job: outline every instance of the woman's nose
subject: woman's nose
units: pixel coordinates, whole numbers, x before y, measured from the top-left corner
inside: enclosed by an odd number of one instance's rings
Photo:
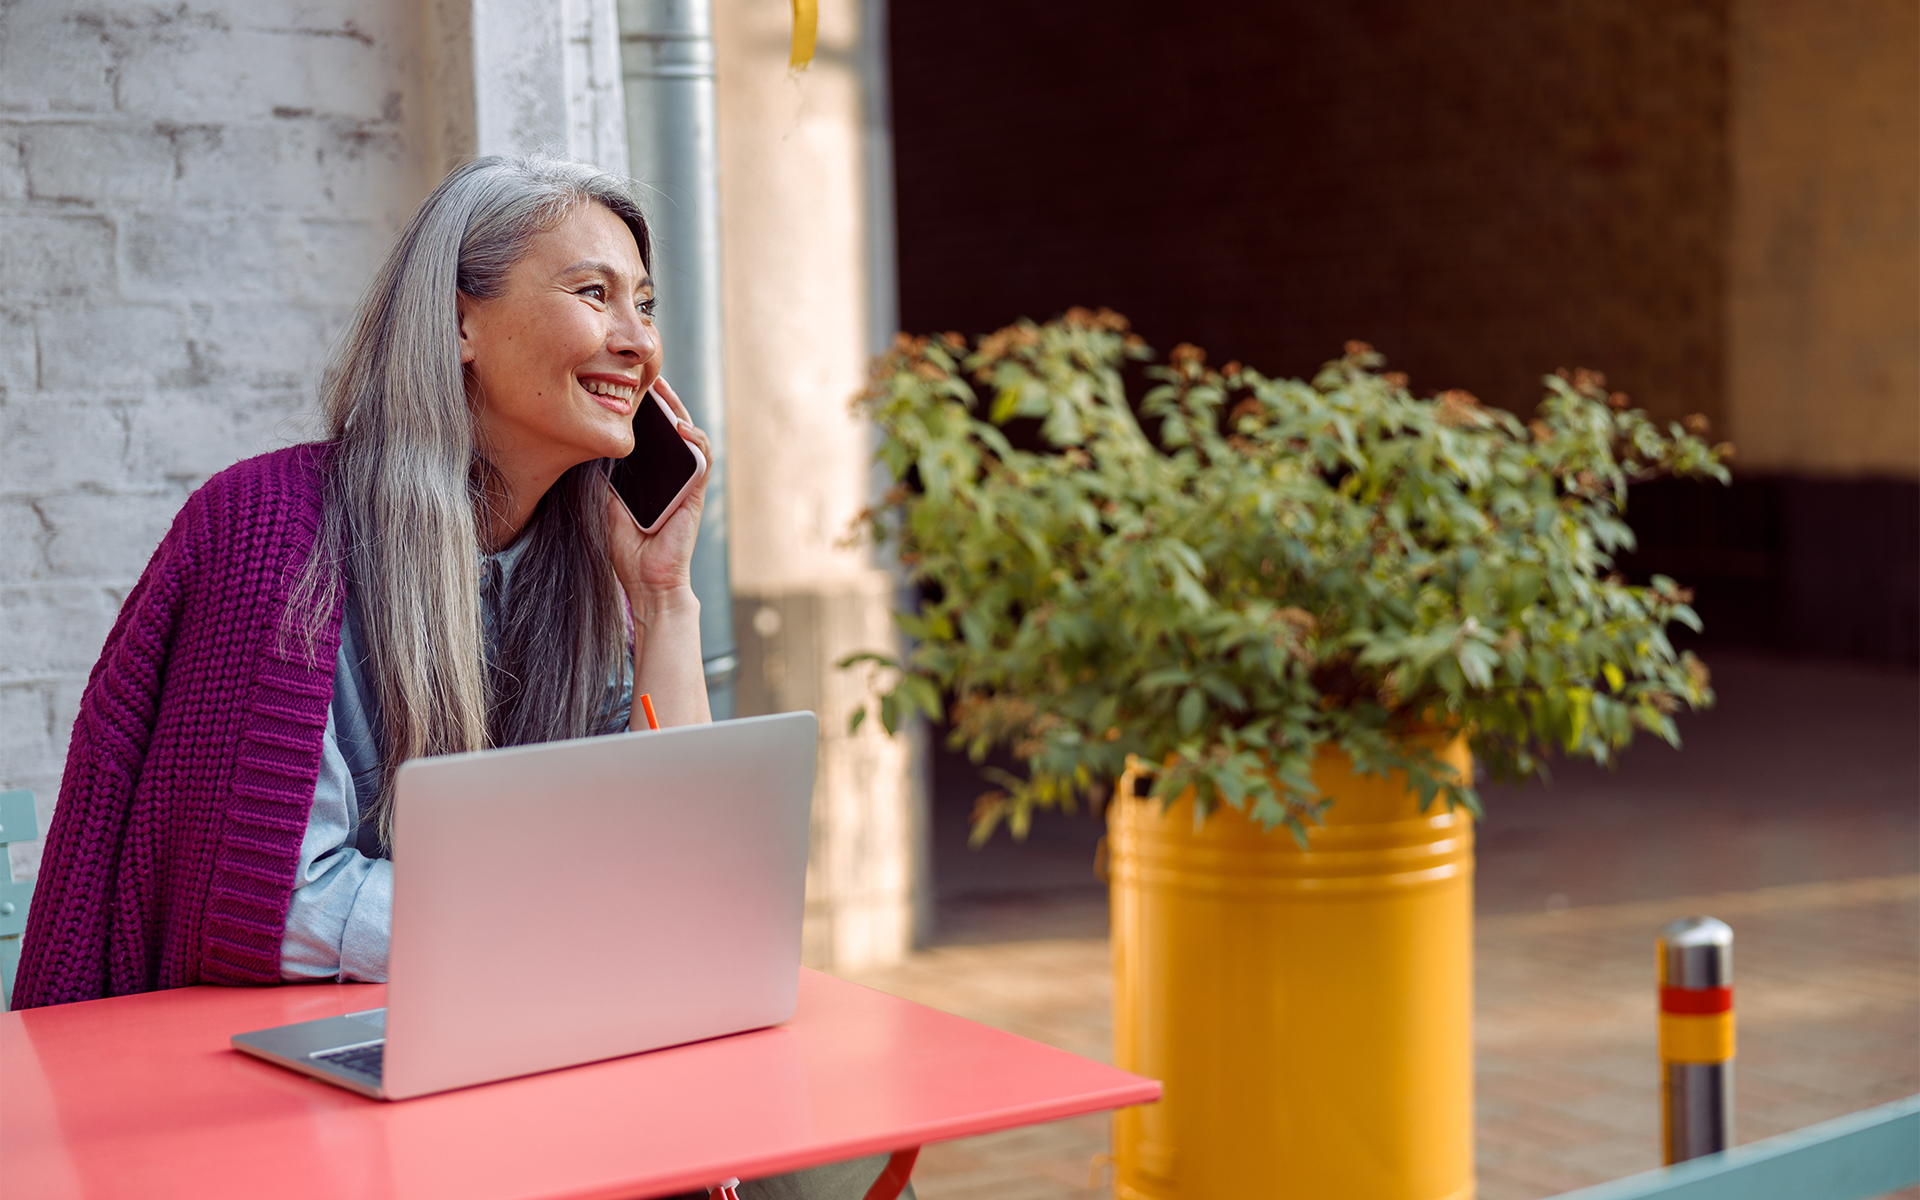
[[[609,332],[607,347],[613,353],[625,356],[630,355],[643,363],[658,354],[660,346],[658,334],[651,319],[636,311],[628,310],[624,317],[616,318]]]

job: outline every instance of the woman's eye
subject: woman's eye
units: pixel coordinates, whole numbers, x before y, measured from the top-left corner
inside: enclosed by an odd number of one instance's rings
[[[643,316],[650,317],[654,316],[658,301],[653,298],[648,298],[636,304],[637,309]]]
[[[606,298],[606,288],[600,284],[592,284],[581,289],[577,294],[590,297],[597,301],[604,302]]]

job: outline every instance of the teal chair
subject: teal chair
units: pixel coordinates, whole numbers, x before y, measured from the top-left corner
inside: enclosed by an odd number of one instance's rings
[[[0,1011],[9,1009],[21,951],[21,940],[26,926],[28,905],[33,887],[32,881],[13,880],[10,860],[0,857]],[[9,843],[29,841],[39,836],[32,791],[17,790],[0,793],[0,855],[5,856]]]
[[[1559,1195],[1551,1200],[1868,1200],[1920,1182],[1920,1094],[1671,1166]]]

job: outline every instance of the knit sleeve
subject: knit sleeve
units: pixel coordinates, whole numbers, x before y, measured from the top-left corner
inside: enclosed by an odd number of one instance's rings
[[[308,446],[262,454],[216,475],[190,497],[123,604],[83,694],[30,908],[13,1003],[29,1007],[205,982],[252,983],[278,979],[278,947],[307,811],[312,799],[338,635],[338,610],[326,615],[310,648],[282,637],[301,570],[310,557],[322,512],[324,447]]]
[[[191,499],[160,544],[138,583],[124,601],[83,694],[29,912],[12,1006],[24,1008],[108,995],[110,967],[99,949],[108,943],[117,880],[123,871],[129,813],[127,799],[137,785],[155,725],[172,638],[184,600],[190,556],[186,544],[199,516]]]

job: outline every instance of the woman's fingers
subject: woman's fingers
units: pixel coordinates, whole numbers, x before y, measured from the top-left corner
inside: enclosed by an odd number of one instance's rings
[[[712,455],[710,440],[707,434],[702,430],[688,422],[682,422],[678,428],[679,432],[684,439],[695,445],[711,465]]]
[[[609,550],[615,572],[631,597],[644,592],[661,592],[688,585],[692,551],[696,540],[708,476],[703,476],[689,493],[680,507],[650,534],[645,534],[609,486]],[[675,414],[678,433],[711,459],[711,443],[706,433],[693,424],[684,404],[664,380],[656,380],[652,388]]]
[[[692,422],[690,412],[663,377],[658,377],[654,385],[659,394],[679,418],[679,430],[682,436],[698,447],[709,463],[713,462],[711,444],[707,434]]]
[[[663,376],[655,378],[654,387],[677,416],[691,425],[692,421],[689,411]]]
[[[692,552],[696,541],[705,484],[704,478],[681,505],[653,534],[646,534],[609,484],[608,492],[608,551],[615,574],[631,598],[645,592],[662,592],[689,585]]]

